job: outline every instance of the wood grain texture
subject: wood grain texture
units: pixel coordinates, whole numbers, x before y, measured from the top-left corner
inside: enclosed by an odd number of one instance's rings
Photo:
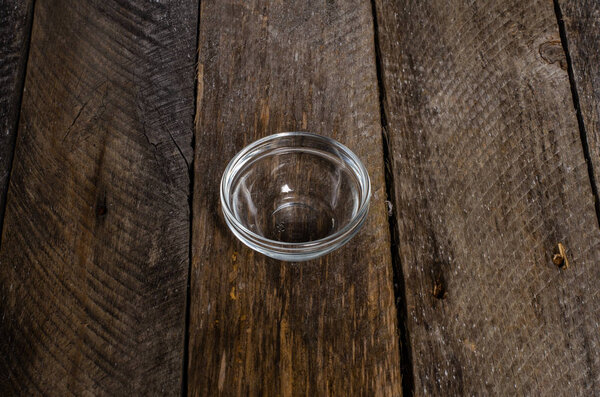
[[[564,28],[571,62],[571,66],[576,90],[576,102],[579,107],[585,133],[585,140],[593,168],[593,182],[596,186],[596,193],[600,172],[600,2],[586,0],[584,1],[558,1],[560,13],[564,21]]]
[[[400,395],[400,373],[387,214],[384,204],[385,192],[381,134],[371,8],[368,3],[355,1],[315,1],[288,3],[258,0],[254,1],[202,1],[199,43],[200,55],[193,211],[189,380],[190,395]],[[228,161],[237,152],[256,139],[273,132],[307,130],[336,138],[355,152],[368,168],[373,186],[373,196],[369,218],[360,233],[345,247],[321,259],[302,263],[285,263],[269,259],[244,247],[229,231],[222,216],[219,201],[219,181]]]
[[[198,2],[86,1],[38,0],[36,6],[15,157],[8,196],[0,264],[0,395],[119,395],[180,394],[184,340],[186,287],[189,257],[188,163],[191,159],[194,103],[194,67]]]
[[[600,388],[600,307],[599,286],[600,234],[570,90],[553,3],[548,1],[450,2],[433,0],[400,2],[376,0],[385,94],[384,104],[393,160],[396,214],[400,239],[398,251],[405,279],[408,328],[411,340],[415,395],[486,395],[593,395]],[[562,271],[551,261],[559,242],[565,245],[570,267]]]
[[[5,200],[14,148],[24,75],[30,32],[33,0],[0,0],[0,233],[1,235],[5,205]]]

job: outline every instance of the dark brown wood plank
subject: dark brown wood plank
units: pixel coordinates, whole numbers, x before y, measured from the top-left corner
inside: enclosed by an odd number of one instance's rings
[[[355,1],[315,1],[288,3],[257,0],[253,1],[202,1],[200,28],[200,52],[193,216],[190,334],[189,391],[191,395],[356,395],[367,394],[400,395],[400,373],[387,214],[384,204],[385,192],[381,135],[371,7],[368,3]],[[292,130],[307,130],[334,137],[354,150],[369,169],[374,192],[369,218],[361,232],[345,247],[319,260],[301,263],[284,263],[269,259],[244,247],[229,231],[222,216],[219,201],[219,180],[229,159],[247,144],[268,134]]]
[[[2,230],[6,194],[13,155],[24,75],[25,66],[28,53],[28,47],[30,32],[33,0],[0,0],[0,235]]]
[[[600,283],[600,233],[572,100],[553,4],[547,1],[449,2],[436,0],[400,2],[376,0],[387,127],[390,136],[399,240],[398,253],[404,277],[415,394],[454,395],[488,394],[497,395],[593,395],[600,386],[600,300],[597,287]],[[561,271],[552,261],[559,242],[565,246],[570,267]]]
[[[592,167],[591,178],[595,188],[596,200],[598,200],[598,182],[600,175],[600,4],[596,1],[583,0],[579,1],[566,1],[560,0],[557,9],[565,35],[564,39],[568,48],[570,64],[572,73],[575,104],[578,108],[580,113],[580,129],[583,129],[583,142]],[[600,203],[596,202],[596,211],[600,221]]]
[[[186,290],[189,257],[188,163],[191,159],[194,103],[194,67],[198,3],[191,0],[182,2],[98,1],[79,2],[38,0],[36,6],[16,150],[8,197],[0,265],[0,394],[111,395],[181,394]]]

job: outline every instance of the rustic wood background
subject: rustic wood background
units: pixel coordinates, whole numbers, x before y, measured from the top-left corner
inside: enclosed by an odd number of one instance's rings
[[[289,2],[274,0],[85,0],[0,0],[0,395],[515,395],[600,395],[600,207],[597,184],[600,173],[600,3],[591,0],[519,1],[316,0]],[[218,184],[228,160],[245,145],[267,134],[302,129],[333,137],[354,150],[369,169],[374,191],[368,222],[347,246],[318,260],[302,263],[280,263],[247,249],[228,231],[220,211]],[[558,256],[560,243],[567,258]]]

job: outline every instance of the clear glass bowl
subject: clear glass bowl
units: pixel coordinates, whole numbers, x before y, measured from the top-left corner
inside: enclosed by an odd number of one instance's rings
[[[225,219],[232,232],[247,246],[272,258],[289,261],[304,261],[324,255],[344,245],[358,232],[367,216],[371,192],[370,181],[367,171],[356,155],[343,145],[333,139],[307,132],[283,132],[266,137],[247,146],[233,158],[225,169],[221,182],[220,196]]]

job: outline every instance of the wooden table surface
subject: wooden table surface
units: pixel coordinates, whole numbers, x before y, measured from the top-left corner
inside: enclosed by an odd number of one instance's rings
[[[386,395],[600,395],[600,211],[597,182],[600,171],[600,3],[592,0],[501,1],[331,0],[286,2],[275,0],[87,0],[0,0],[0,395]],[[373,186],[372,208],[364,228],[348,245],[320,259],[302,263],[280,263],[245,248],[228,229],[221,214],[218,187],[225,165],[236,152],[259,137],[290,130],[307,130],[335,138],[353,150],[367,166]]]

